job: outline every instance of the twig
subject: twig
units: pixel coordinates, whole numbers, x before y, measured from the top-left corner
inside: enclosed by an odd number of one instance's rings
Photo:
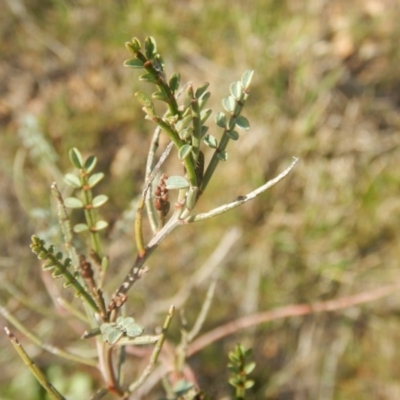
[[[139,257],[143,257],[145,253],[145,248],[143,236],[142,223],[142,214],[147,194],[152,182],[160,168],[167,158],[173,146],[173,142],[170,142],[162,154],[158,162],[148,177],[143,190],[142,195],[137,207],[135,225],[135,235],[138,253]]]
[[[216,328],[201,336],[190,344],[188,350],[188,356],[191,356],[212,343],[225,337],[233,334],[243,329],[271,321],[284,318],[308,315],[308,314],[324,312],[331,312],[351,307],[360,304],[371,302],[390,295],[400,289],[400,281],[394,284],[381,287],[370,291],[362,292],[358,294],[327,301],[308,304],[302,304],[285,306],[277,309],[243,317],[225,324]]]
[[[175,310],[174,306],[171,306],[168,314],[165,320],[160,337],[155,346],[148,365],[142,373],[138,380],[129,386],[129,392],[131,393],[141,386],[154,369],[155,367],[165,339],[166,333],[169,327]]]
[[[159,139],[162,131],[160,127],[157,127],[154,132],[150,146],[149,152],[147,157],[146,168],[145,182],[149,182],[149,178],[154,166],[155,155],[157,150],[159,146]],[[151,193],[146,196],[145,205],[146,203],[146,209],[149,220],[150,226],[154,235],[158,231],[158,226],[156,214],[154,211],[154,207],[152,203],[152,197]]]
[[[278,183],[287,176],[294,167],[298,161],[298,158],[295,157],[293,162],[289,167],[276,177],[252,192],[244,196],[240,196],[234,201],[216,208],[208,212],[190,216],[185,218],[184,222],[188,223],[195,222],[211,218],[231,210],[253,199],[270,188]]]
[[[47,351],[53,354],[72,361],[94,367],[98,366],[96,360],[85,358],[65,351],[55,346],[44,343],[44,341],[31,332],[12,315],[10,313],[4,306],[0,305],[0,314],[14,326],[23,334],[34,343],[38,346]]]
[[[13,333],[6,326],[4,329],[12,344],[16,351],[40,384],[46,390],[52,400],[66,400],[57,390],[47,379],[43,373],[31,359]]]

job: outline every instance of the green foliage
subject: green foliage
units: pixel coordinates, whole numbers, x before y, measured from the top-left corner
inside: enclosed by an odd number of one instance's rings
[[[235,398],[239,400],[245,399],[245,394],[246,390],[250,389],[254,384],[254,380],[248,379],[248,375],[253,371],[256,365],[255,362],[250,361],[252,354],[252,349],[245,350],[241,344],[238,344],[233,351],[229,352],[229,358],[230,362],[228,366],[230,373],[229,383],[235,388],[236,392]]]
[[[37,255],[39,260],[46,261],[43,265],[43,270],[48,271],[52,271],[53,278],[59,278],[63,277],[65,281],[64,286],[66,288],[70,286],[73,286],[75,290],[75,296],[82,297],[95,312],[99,311],[97,306],[90,294],[86,290],[79,281],[78,278],[77,273],[72,273],[68,270],[71,265],[71,258],[65,258],[63,262],[64,255],[60,252],[55,253],[54,246],[50,245],[46,249],[45,242],[36,236],[32,236],[32,243],[30,246],[33,252]]]
[[[78,174],[66,173],[63,181],[77,193],[64,199],[55,182],[51,188],[58,207],[58,214],[65,245],[70,257],[65,258],[62,252],[55,252],[54,245],[48,245],[36,235],[32,236],[31,250],[44,262],[43,269],[52,272],[52,278],[64,277],[64,287],[74,286],[76,296],[85,301],[84,314],[70,306],[70,312],[90,325],[81,338],[96,337],[99,363],[107,389],[119,398],[125,398],[143,384],[155,366],[174,312],[174,307],[170,308],[159,335],[143,335],[144,327],[136,322],[134,318],[118,316],[127,300],[127,293],[131,287],[145,273],[144,263],[160,243],[179,225],[196,222],[195,205],[215,172],[219,160],[227,161],[226,148],[230,139],[237,140],[239,136],[234,128],[249,130],[249,122],[240,114],[249,94],[249,86],[253,72],[246,71],[240,80],[230,85],[231,95],[221,101],[226,112],[218,114],[216,122],[223,130],[220,142],[208,132],[209,126],[204,125],[213,111],[204,108],[210,96],[209,84],[205,83],[195,90],[191,84],[186,85],[182,102],[178,104],[180,75],[175,72],[167,82],[163,60],[158,52],[154,38],[149,37],[145,40],[144,51],[139,40],[135,38],[126,46],[136,57],[126,61],[124,65],[137,69],[145,69],[146,73],[139,76],[139,80],[156,85],[157,91],[152,94],[152,98],[141,92],[136,93],[137,99],[143,106],[146,117],[157,124],[155,139],[161,130],[166,134],[177,149],[177,155],[184,165],[184,175],[174,175],[168,178],[164,173],[154,191],[152,186],[154,178],[169,155],[168,147],[146,178],[146,185],[136,210],[135,232],[138,254],[132,268],[106,306],[103,285],[108,279],[107,273],[109,260],[104,253],[99,233],[108,226],[107,222],[98,218],[97,210],[108,201],[108,195],[94,194],[93,190],[105,176],[102,172],[94,172],[98,160],[94,155],[84,159],[80,151],[74,147],[69,151],[69,159]],[[118,358],[112,348],[140,345],[154,345],[149,364],[138,378],[124,388],[119,371],[123,366],[122,358]],[[177,373],[181,374],[187,346],[200,330],[209,309],[215,285],[211,284],[207,298],[191,332],[182,331],[181,343],[177,348]],[[193,383],[183,377],[168,390],[174,399],[205,399],[206,397]],[[240,205],[268,189],[272,185],[268,183],[247,196],[246,200],[241,199],[204,214],[199,214],[201,220],[213,217]],[[144,241],[142,212],[145,204],[151,221],[156,219],[151,203],[147,199],[153,200],[160,221],[153,223],[153,237],[145,246]],[[27,353],[20,349],[19,353],[41,384],[49,393],[54,392],[54,398],[62,398],[40,370],[36,370]],[[247,353],[240,356],[239,364],[231,364],[232,369],[238,368],[236,377],[230,379],[239,391],[241,386],[249,388],[249,380],[241,381],[242,369],[248,373],[250,366],[240,364],[247,357]],[[92,260],[88,261],[86,254],[79,254],[74,244],[74,234],[80,234],[89,232],[91,240],[85,251]],[[170,206],[168,189],[179,189],[178,199],[173,215],[166,221]],[[79,222],[72,227],[66,208],[83,211],[85,222]],[[214,155],[206,168],[204,154],[201,148],[204,144],[214,149]],[[167,109],[161,117],[157,112],[152,99],[167,103]],[[284,178],[294,166],[295,162],[282,174],[275,179],[276,183]],[[152,142],[149,152],[149,159],[154,159],[155,148]],[[6,331],[12,341],[18,344],[17,340],[10,331]],[[11,322],[16,321],[5,312]],[[96,394],[92,399],[97,399],[100,394]],[[231,360],[235,361],[235,355],[231,355]],[[72,265],[75,272],[69,272]],[[58,350],[59,355],[66,354]]]

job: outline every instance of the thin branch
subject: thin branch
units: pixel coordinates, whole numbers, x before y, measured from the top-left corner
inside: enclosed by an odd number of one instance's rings
[[[137,207],[135,225],[135,235],[138,253],[139,257],[143,257],[145,253],[145,246],[143,237],[142,220],[142,215],[143,209],[145,205],[145,201],[147,196],[147,193],[157,173],[167,158],[173,146],[173,142],[170,142],[162,154],[158,162],[150,174],[147,179],[139,202]]]
[[[159,140],[161,133],[161,128],[157,126],[154,132],[151,142],[149,152],[147,157],[146,168],[145,182],[149,181],[149,177],[154,167],[155,159],[155,155],[159,146]],[[150,225],[154,235],[157,232],[158,228],[157,218],[152,201],[154,196],[150,193],[146,197],[145,203]]]
[[[52,345],[47,344],[41,339],[29,330],[22,324],[4,307],[0,304],[0,314],[9,322],[23,334],[34,343],[38,346],[47,351],[53,354],[72,361],[94,367],[98,366],[96,360],[82,357],[65,351]]]
[[[301,316],[323,312],[331,312],[370,302],[389,296],[400,289],[400,281],[394,284],[385,286],[372,290],[349,296],[323,302],[319,302],[308,304],[302,304],[285,306],[277,309],[243,317],[230,322],[216,328],[201,336],[189,345],[188,356],[192,355],[211,344],[221,339],[246,328],[275,320],[284,318]]]
[[[48,393],[51,399],[56,400],[66,400],[57,390],[47,379],[45,375],[37,366],[31,359],[13,333],[6,326],[4,329],[12,344],[15,349],[23,361],[41,385]]]
[[[138,380],[129,386],[129,392],[132,393],[142,385],[154,369],[156,365],[158,358],[165,340],[166,333],[169,327],[175,310],[174,306],[171,306],[168,314],[165,320],[160,337],[155,346],[148,365],[145,369],[141,375]]]
[[[298,158],[295,157],[293,162],[289,167],[276,177],[252,192],[244,196],[240,196],[234,201],[216,208],[208,212],[190,216],[183,220],[187,223],[195,222],[211,218],[231,210],[253,199],[270,188],[278,183],[288,175],[294,167],[298,161]]]

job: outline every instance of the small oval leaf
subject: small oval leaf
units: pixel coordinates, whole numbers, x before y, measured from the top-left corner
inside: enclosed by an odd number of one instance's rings
[[[88,185],[89,183],[90,188],[92,188],[100,182],[104,177],[104,173],[100,172],[98,173],[96,173],[90,176],[88,180]]]
[[[178,90],[180,83],[180,81],[181,77],[179,73],[173,73],[169,81],[169,86],[172,92],[176,92]]]
[[[138,38],[134,37],[131,42],[126,42],[125,44],[129,50],[133,51],[134,53],[141,50],[141,44]]]
[[[143,333],[144,329],[142,326],[136,323],[134,323],[132,324],[126,328],[126,335],[132,338],[139,336]]]
[[[225,110],[229,112],[233,112],[235,108],[236,104],[236,101],[234,97],[230,96],[223,98],[222,103],[222,105]]]
[[[225,128],[226,124],[226,116],[223,112],[219,112],[215,117],[215,122],[217,125],[218,126],[222,128]]]
[[[82,186],[79,178],[76,176],[72,174],[69,173],[64,176],[64,182],[70,186],[71,186],[75,188],[79,188]]]
[[[157,50],[156,42],[154,38],[150,36],[151,37],[147,37],[145,41],[145,52],[146,56],[148,59],[152,59],[154,56]]]
[[[220,161],[227,161],[228,157],[228,155],[226,151],[221,151],[223,152],[219,152],[217,153],[217,157],[218,157]]]
[[[133,58],[131,59],[125,60],[123,65],[126,67],[137,69],[139,69],[143,68],[143,61],[137,58]]]
[[[184,177],[180,176],[170,176],[166,181],[166,189],[170,190],[177,189],[181,189],[189,187],[189,183],[188,182]]]
[[[235,120],[235,123],[238,128],[242,130],[248,131],[250,129],[250,125],[248,119],[243,116],[239,115]]]
[[[226,132],[230,139],[234,140],[238,140],[239,136],[238,132],[236,131],[228,131]]]
[[[132,317],[125,317],[127,318],[122,317],[118,317],[116,321],[118,325],[119,325],[125,329],[126,328],[130,325],[134,323],[135,323],[135,319]]]
[[[81,223],[76,225],[73,228],[74,232],[79,233],[84,232],[88,230],[89,230],[89,228],[87,224]]]
[[[209,134],[205,136],[204,141],[206,145],[212,148],[216,148],[218,147],[218,143],[216,138],[213,135]]]
[[[158,100],[166,102],[168,102],[168,96],[163,92],[159,91],[152,93],[152,98]]]
[[[154,84],[158,83],[158,78],[152,74],[150,73],[146,73],[139,76],[139,80],[142,81],[150,83],[154,83]]]
[[[66,207],[71,208],[83,208],[84,206],[83,202],[79,199],[74,197],[69,197],[63,200]]]
[[[89,173],[93,170],[96,165],[97,161],[97,158],[94,156],[90,156],[86,161],[84,167],[87,173]]]
[[[210,83],[206,82],[204,84],[197,89],[195,93],[195,97],[198,99],[200,99],[206,91]]]
[[[254,72],[253,70],[248,70],[244,72],[241,78],[241,83],[244,89],[248,89],[248,88],[250,85]]]
[[[182,160],[189,156],[193,148],[192,146],[188,144],[184,144],[179,150],[178,153],[178,157]]]
[[[238,81],[236,82],[231,83],[230,88],[230,92],[233,97],[238,100],[241,98],[242,92],[242,86],[241,82]]]
[[[210,92],[206,92],[198,101],[200,109],[203,109],[204,105],[205,106],[211,95],[211,93]]]
[[[201,111],[200,117],[201,119],[201,123],[204,124],[204,122],[208,119],[212,112],[212,110],[210,109],[204,109],[206,110]]]
[[[97,221],[94,227],[95,228],[91,228],[95,231],[99,231],[106,228],[108,225],[108,223],[106,221],[102,220],[98,221]]]
[[[97,208],[101,206],[107,202],[108,200],[108,196],[104,195],[98,195],[93,199],[92,204],[94,208]]]
[[[193,133],[193,129],[192,127],[188,127],[190,128],[182,129],[178,134],[181,139],[186,141]]]
[[[83,168],[83,162],[81,154],[77,148],[72,148],[69,152],[69,156],[72,163],[76,168],[81,169]]]

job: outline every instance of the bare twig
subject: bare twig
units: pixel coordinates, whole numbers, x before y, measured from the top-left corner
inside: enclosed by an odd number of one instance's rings
[[[4,306],[0,305],[0,314],[14,326],[23,334],[34,343],[38,346],[47,351],[53,354],[72,361],[82,364],[88,365],[94,367],[98,366],[96,360],[82,357],[65,351],[57,347],[48,344],[34,334],[29,330],[12,315]]]
[[[154,369],[156,365],[158,358],[165,340],[166,333],[169,327],[175,310],[174,306],[171,306],[168,314],[165,320],[160,337],[156,344],[152,354],[150,358],[150,362],[141,375],[138,380],[129,386],[129,392],[133,392],[142,385]]]
[[[243,317],[218,327],[201,336],[190,344],[188,350],[188,356],[192,355],[214,342],[239,331],[246,328],[278,319],[306,315],[314,313],[327,312],[331,312],[351,307],[356,305],[374,301],[392,294],[400,289],[400,281],[394,284],[385,286],[372,290],[353,295],[323,302],[319,302],[308,304],[302,304],[285,306],[277,309]]]
[[[160,168],[167,158],[174,144],[171,141],[162,154],[158,162],[148,177],[143,190],[141,198],[138,205],[136,213],[135,228],[135,235],[138,253],[139,257],[143,257],[145,253],[145,248],[143,236],[142,225],[142,214],[147,194],[152,182]]]
[[[234,201],[216,208],[208,212],[190,216],[185,218],[185,222],[188,223],[195,222],[211,218],[226,212],[235,208],[253,199],[270,188],[278,183],[287,176],[294,167],[298,161],[298,158],[294,158],[294,160],[290,166],[280,174],[276,177],[252,192],[244,196],[240,196]]]
[[[4,329],[12,344],[19,355],[24,362],[40,384],[46,390],[52,400],[66,400],[57,390],[47,379],[45,375],[37,366],[31,359],[13,333],[6,326]]]

